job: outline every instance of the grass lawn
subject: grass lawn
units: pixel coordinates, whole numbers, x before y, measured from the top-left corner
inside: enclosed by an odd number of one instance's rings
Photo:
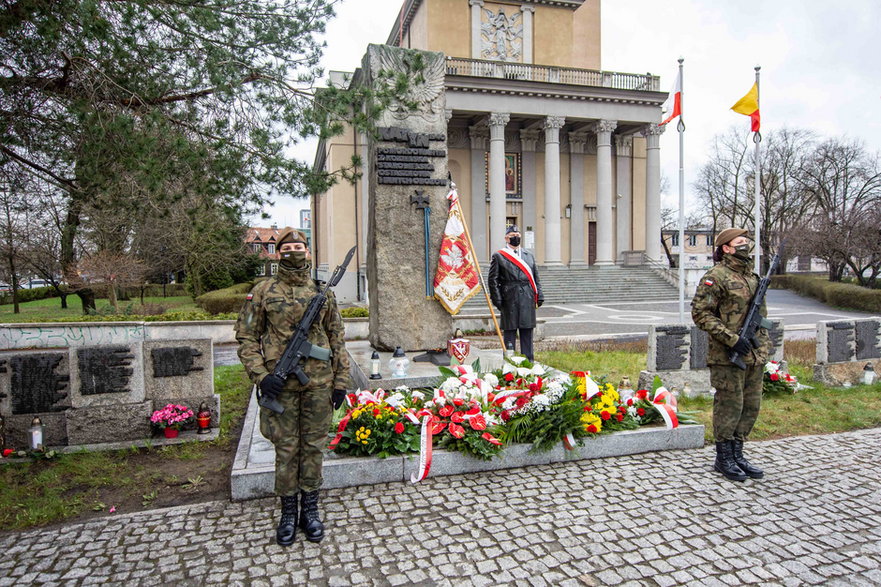
[[[82,315],[82,308],[79,297],[73,295],[67,296],[68,308],[62,310],[60,298],[49,298],[20,304],[20,314],[13,313],[13,304],[0,305],[0,323],[7,323],[52,321],[62,319],[73,320]],[[190,296],[170,296],[165,298],[161,297],[145,297],[143,307],[139,298],[119,302],[120,312],[124,314],[159,314],[167,312],[178,312],[201,311]],[[97,299],[96,303],[98,314],[114,314],[113,309],[106,299]]]

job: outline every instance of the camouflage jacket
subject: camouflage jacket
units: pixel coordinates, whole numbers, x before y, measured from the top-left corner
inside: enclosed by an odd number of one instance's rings
[[[293,271],[280,266],[278,274],[255,285],[248,295],[236,323],[236,338],[239,344],[238,354],[251,380],[258,384],[274,367],[307,308],[310,301],[318,292],[318,287],[310,277],[308,269]],[[333,293],[328,291],[328,298],[319,316],[312,325],[308,334],[308,340],[314,345],[330,349],[332,354],[329,362],[307,357],[303,369],[311,379],[305,387],[309,389],[350,389],[349,360],[344,341],[344,325]],[[293,375],[288,380],[288,386],[300,387]]]
[[[708,365],[730,365],[729,355],[730,349],[738,340],[738,334],[748,311],[750,303],[759,283],[759,277],[751,271],[749,264],[737,259],[731,255],[725,254],[721,262],[713,267],[702,277],[692,301],[692,317],[695,324],[709,334],[709,348],[707,360]],[[761,346],[743,359],[748,364],[764,363],[770,354],[771,344],[767,330],[762,328],[756,334]],[[767,315],[764,301],[760,311],[763,317]]]

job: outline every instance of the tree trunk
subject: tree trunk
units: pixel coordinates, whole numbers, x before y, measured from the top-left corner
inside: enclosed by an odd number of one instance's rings
[[[84,289],[76,292],[82,303],[82,307],[83,315],[88,315],[91,313],[96,313],[96,304],[94,291],[90,289]]]
[[[115,314],[120,314],[119,307],[115,286],[111,283],[108,288],[108,300],[113,307]]]
[[[19,281],[16,273],[15,258],[10,245],[10,250],[7,259],[7,264],[11,278],[13,313],[16,314],[20,313],[19,301],[18,299]]]
[[[68,294],[64,293],[59,293],[59,296],[61,300],[61,309],[68,309],[67,298]]]

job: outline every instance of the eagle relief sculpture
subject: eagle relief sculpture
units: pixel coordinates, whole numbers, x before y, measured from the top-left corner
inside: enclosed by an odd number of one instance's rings
[[[402,75],[406,80],[406,87],[403,92],[395,92],[387,110],[395,118],[401,120],[413,115],[421,116],[428,121],[435,121],[443,112],[442,95],[444,87],[445,62],[442,54],[379,46],[377,48],[379,59],[373,62],[374,67],[373,76],[375,80],[383,82],[391,89],[396,87]]]

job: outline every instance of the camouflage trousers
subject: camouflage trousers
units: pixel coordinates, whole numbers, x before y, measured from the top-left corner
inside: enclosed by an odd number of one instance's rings
[[[295,496],[299,490],[308,492],[319,489],[322,483],[323,450],[328,442],[328,433],[333,414],[331,389],[313,390],[292,389],[290,381],[277,399],[285,408],[284,414],[277,414],[265,408],[260,407],[260,431],[276,448],[275,493],[281,496]]]
[[[713,412],[713,432],[716,441],[727,441],[736,438],[744,441],[750,433],[758,417],[762,397],[763,375],[764,363],[748,364],[745,371],[733,365],[714,365],[710,366],[711,384],[715,389]]]

